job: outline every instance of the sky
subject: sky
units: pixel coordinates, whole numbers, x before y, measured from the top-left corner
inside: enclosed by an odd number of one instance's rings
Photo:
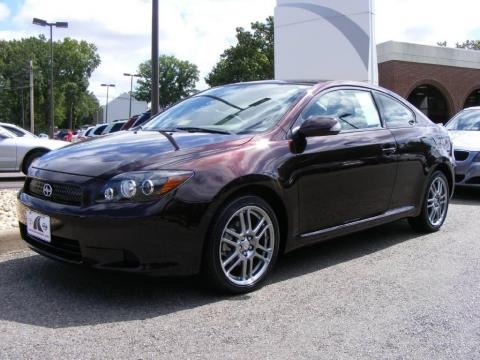
[[[86,40],[96,44],[102,61],[90,80],[90,89],[99,99],[101,104],[105,103],[106,90],[99,85],[103,83],[113,83],[117,86],[110,90],[110,98],[130,90],[130,80],[122,74],[126,72],[135,72],[139,64],[150,57],[151,0],[0,0],[0,39],[16,39],[44,34],[48,36],[48,28],[32,25],[32,18],[36,17],[51,21],[69,21],[69,29],[54,29],[54,39],[66,37]],[[276,0],[160,0],[160,27],[159,46],[161,54],[174,55],[183,60],[189,60],[199,66],[201,80],[198,84],[199,89],[207,87],[203,79],[216,63],[224,49],[235,44],[235,28],[239,26],[247,28],[251,22],[260,21],[273,14]],[[480,39],[479,0],[375,0],[376,24],[376,43],[392,40],[432,45],[445,40],[452,46],[457,42],[469,39]]]

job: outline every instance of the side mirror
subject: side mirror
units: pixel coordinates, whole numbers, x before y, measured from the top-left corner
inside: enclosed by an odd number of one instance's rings
[[[313,117],[304,121],[298,130],[297,130],[295,135],[300,136],[304,138],[310,137],[314,137],[332,135],[336,135],[341,131],[341,127],[340,123],[337,118],[333,117]]]

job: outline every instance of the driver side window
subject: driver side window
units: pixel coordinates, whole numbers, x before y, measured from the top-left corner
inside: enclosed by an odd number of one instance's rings
[[[334,117],[338,119],[342,127],[342,131],[349,131],[363,129],[374,129],[382,127],[379,115],[371,95],[370,91],[354,90],[336,90],[320,95],[315,99],[305,108],[301,115],[302,122],[310,118],[317,117]]]

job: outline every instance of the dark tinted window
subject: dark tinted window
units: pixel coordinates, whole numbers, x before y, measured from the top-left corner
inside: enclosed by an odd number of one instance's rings
[[[23,137],[25,134],[19,130],[14,127],[12,127],[3,125],[1,125],[9,131],[13,133],[14,134],[19,137]]]
[[[120,130],[124,123],[122,122],[120,123],[115,123],[110,131],[110,133],[116,132]]]
[[[415,125],[415,118],[413,112],[404,105],[398,101],[386,95],[380,93],[376,93],[376,97],[379,103],[382,112],[382,116],[388,128],[394,128],[409,127]]]
[[[107,126],[107,124],[100,126],[94,131],[94,135],[101,135],[103,131]]]
[[[328,117],[334,117],[339,120],[343,130],[370,129],[381,128],[381,122],[370,92],[358,90],[335,90],[320,96],[304,110],[301,116],[303,120],[313,117],[323,116]]]

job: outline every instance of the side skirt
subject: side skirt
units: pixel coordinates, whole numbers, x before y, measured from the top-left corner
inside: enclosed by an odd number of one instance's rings
[[[298,248],[334,238],[346,235],[384,224],[412,216],[416,215],[415,207],[411,206],[389,210],[380,215],[328,228],[323,229],[313,232],[302,234],[297,237],[288,243],[285,252],[289,252]]]

